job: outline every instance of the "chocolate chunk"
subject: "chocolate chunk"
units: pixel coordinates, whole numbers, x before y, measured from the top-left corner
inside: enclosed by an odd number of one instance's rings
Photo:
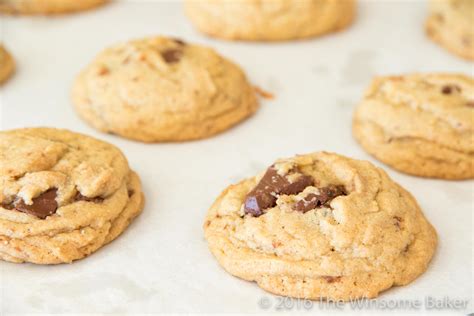
[[[132,189],[129,189],[127,192],[129,197],[132,197],[135,193],[136,192]]]
[[[174,63],[179,62],[183,54],[184,53],[180,50],[176,49],[170,49],[163,51],[161,54],[165,61],[165,62],[170,63]]]
[[[255,188],[247,194],[244,207],[245,213],[250,214],[257,217],[263,214],[264,210],[275,207],[278,195],[283,194],[289,195],[292,194],[297,194],[304,190],[308,186],[314,185],[312,177],[296,172],[291,172],[290,175],[296,179],[289,179],[289,175],[281,176],[274,167],[270,167]]]
[[[338,196],[343,195],[347,195],[343,186],[337,186],[331,185],[333,186],[324,187],[319,189],[319,194],[311,193],[298,202],[294,205],[294,209],[304,213],[327,204],[333,199]]]
[[[33,203],[32,205],[28,205],[21,199],[15,200],[14,205],[15,209],[22,212],[36,216],[41,219],[44,219],[49,216],[55,213],[58,207],[58,203],[56,201],[57,193],[57,189],[55,188],[47,191],[43,193],[37,197],[32,199]]]
[[[74,198],[74,202],[83,201],[95,203],[99,203],[103,202],[104,199],[101,197],[92,197],[92,198],[84,196],[79,192],[78,191],[75,197]]]
[[[322,276],[323,279],[328,283],[334,283],[340,281],[340,279],[343,277],[339,276]]]
[[[443,86],[441,92],[444,94],[450,94],[454,92],[461,92],[461,88],[459,86],[452,84],[454,85],[447,85]]]
[[[293,182],[292,183],[288,182],[286,185],[282,186],[280,191],[278,192],[279,194],[292,195],[297,194],[303,191],[305,188],[314,184],[313,178],[309,176],[301,174],[300,174],[298,178]],[[284,179],[287,181],[289,180]]]

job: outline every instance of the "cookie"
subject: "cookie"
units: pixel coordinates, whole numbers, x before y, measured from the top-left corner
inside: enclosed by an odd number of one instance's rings
[[[425,30],[430,38],[448,50],[457,55],[466,59],[474,60],[474,1],[470,0],[430,0],[429,16],[425,24]]]
[[[235,64],[219,55],[212,49],[183,42],[182,40],[162,37],[155,37],[132,41],[114,46],[103,51],[95,59],[77,78],[73,87],[72,98],[79,115],[92,126],[102,131],[145,142],[162,142],[191,140],[205,138],[223,131],[245,119],[255,112],[258,107],[255,91],[248,81],[243,71]]]
[[[355,111],[353,121],[353,135],[365,150],[383,162],[400,171],[417,176],[447,179],[474,179],[474,144],[473,139],[474,125],[474,79],[463,75],[449,74],[412,74],[403,76],[392,76],[376,78],[369,87],[364,98]]]
[[[0,132],[0,259],[17,263],[28,262],[39,264],[51,264],[68,263],[89,255],[119,236],[142,210],[144,201],[139,178],[129,167],[126,159],[119,149],[107,143],[79,134],[64,130],[48,128],[32,128]]]
[[[425,271],[434,253],[437,243],[437,233],[424,216],[412,195],[390,179],[384,171],[367,162],[352,159],[332,153],[320,152],[277,161],[262,174],[228,187],[217,199],[208,212],[204,225],[205,235],[211,251],[226,271],[233,275],[248,281],[255,281],[262,288],[277,295],[318,300],[322,299],[343,300],[375,297],[381,292],[393,286],[406,285]]]
[[[0,84],[4,83],[13,73],[15,68],[15,63],[13,58],[12,57],[0,43]]]
[[[212,0],[186,0],[185,5],[185,10],[188,16],[198,30],[213,37],[235,40],[264,41],[277,41],[299,39],[318,36],[323,34],[340,30],[347,27],[353,21],[356,8],[355,0],[275,0],[271,1],[251,0],[236,0],[232,1]]]
[[[103,4],[109,0],[33,0],[4,0],[0,2],[0,13],[13,14],[37,15],[48,14],[59,14],[90,9]]]

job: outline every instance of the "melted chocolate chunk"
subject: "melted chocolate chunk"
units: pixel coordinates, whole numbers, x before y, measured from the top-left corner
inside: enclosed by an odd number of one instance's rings
[[[454,85],[446,85],[442,87],[441,92],[448,95],[454,92],[461,92],[461,88],[459,86],[452,84]]]
[[[79,192],[78,191],[75,197],[74,198],[74,202],[83,201],[95,203],[99,203],[103,202],[104,199],[101,197],[92,197],[92,198],[84,196]]]
[[[163,51],[161,54],[166,63],[175,63],[179,62],[183,54],[184,53],[180,50],[176,49],[170,49]]]
[[[299,201],[294,205],[294,209],[304,213],[319,207],[321,207],[329,203],[333,199],[338,196],[347,195],[343,186],[338,186],[330,185],[332,186],[324,187],[319,189],[319,194],[311,193],[306,196],[306,197]]]
[[[244,209],[246,214],[250,214],[257,217],[263,214],[264,211],[275,206],[277,201],[278,195],[284,194],[288,195],[293,194],[297,194],[304,190],[307,186],[311,186],[314,182],[312,177],[296,172],[289,173],[293,176],[298,175],[295,179],[288,180],[289,175],[281,176],[274,167],[270,167],[255,188],[247,194],[245,201]]]
[[[32,199],[33,203],[32,205],[28,205],[21,199],[16,200],[14,203],[14,208],[18,211],[33,215],[41,219],[44,219],[49,216],[55,213],[58,207],[58,203],[56,201],[57,193],[57,189],[55,188],[47,191],[43,193],[37,197]]]

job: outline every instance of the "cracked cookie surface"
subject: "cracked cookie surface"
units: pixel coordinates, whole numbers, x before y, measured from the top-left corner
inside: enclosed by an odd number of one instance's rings
[[[142,210],[144,201],[139,178],[129,167],[126,159],[117,147],[89,137],[65,130],[46,128],[32,128],[0,132],[0,259],[13,262],[30,262],[40,264],[68,263],[85,257],[116,238]]]
[[[381,77],[375,79],[367,90],[364,98],[355,111],[353,121],[353,134],[362,147],[378,159],[398,170],[413,175],[446,179],[470,179],[474,177],[474,141],[474,79],[463,75],[449,74],[414,74],[412,75]]]
[[[15,68],[15,63],[13,58],[5,48],[0,43],[0,84],[4,83],[13,73]]]
[[[425,26],[426,33],[431,39],[444,47],[448,50],[457,55],[466,59],[474,60],[474,1],[470,0],[431,0],[429,7],[429,15],[426,21]]]
[[[204,226],[205,235],[211,251],[221,265],[231,274],[243,279],[257,282],[259,286],[268,291],[280,295],[299,298],[348,300],[363,297],[372,298],[388,288],[409,283],[426,270],[436,248],[437,238],[435,230],[425,218],[416,201],[408,192],[390,179],[384,171],[367,162],[350,159],[336,154],[320,152],[278,161],[264,173],[229,187],[220,195],[208,212]],[[255,199],[261,211],[254,214]],[[270,203],[264,196],[274,196]]]
[[[289,0],[276,0],[272,1],[250,0],[224,1],[220,0],[186,0],[185,9],[188,16],[197,28],[202,32],[215,37],[236,40],[271,41],[298,39],[312,37],[339,30],[348,26],[354,18],[356,5],[354,0],[301,0],[297,1]]]
[[[204,138],[222,132],[253,114],[259,108],[254,90],[239,67],[226,59],[220,56],[212,49],[196,45],[188,44],[178,39],[156,37],[132,41],[114,46],[103,51],[95,59],[78,77],[73,88],[72,97],[77,111],[84,120],[99,130],[120,135],[124,137],[145,142],[183,141]]]
[[[33,15],[50,14],[59,14],[90,9],[103,4],[109,0],[36,0],[2,0],[0,3],[0,13]]]

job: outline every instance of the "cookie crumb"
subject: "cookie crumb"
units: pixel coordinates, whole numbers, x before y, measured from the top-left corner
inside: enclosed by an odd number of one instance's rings
[[[254,86],[255,92],[261,97],[265,99],[273,100],[275,98],[274,94],[273,94],[269,92],[264,90],[258,86]]]

